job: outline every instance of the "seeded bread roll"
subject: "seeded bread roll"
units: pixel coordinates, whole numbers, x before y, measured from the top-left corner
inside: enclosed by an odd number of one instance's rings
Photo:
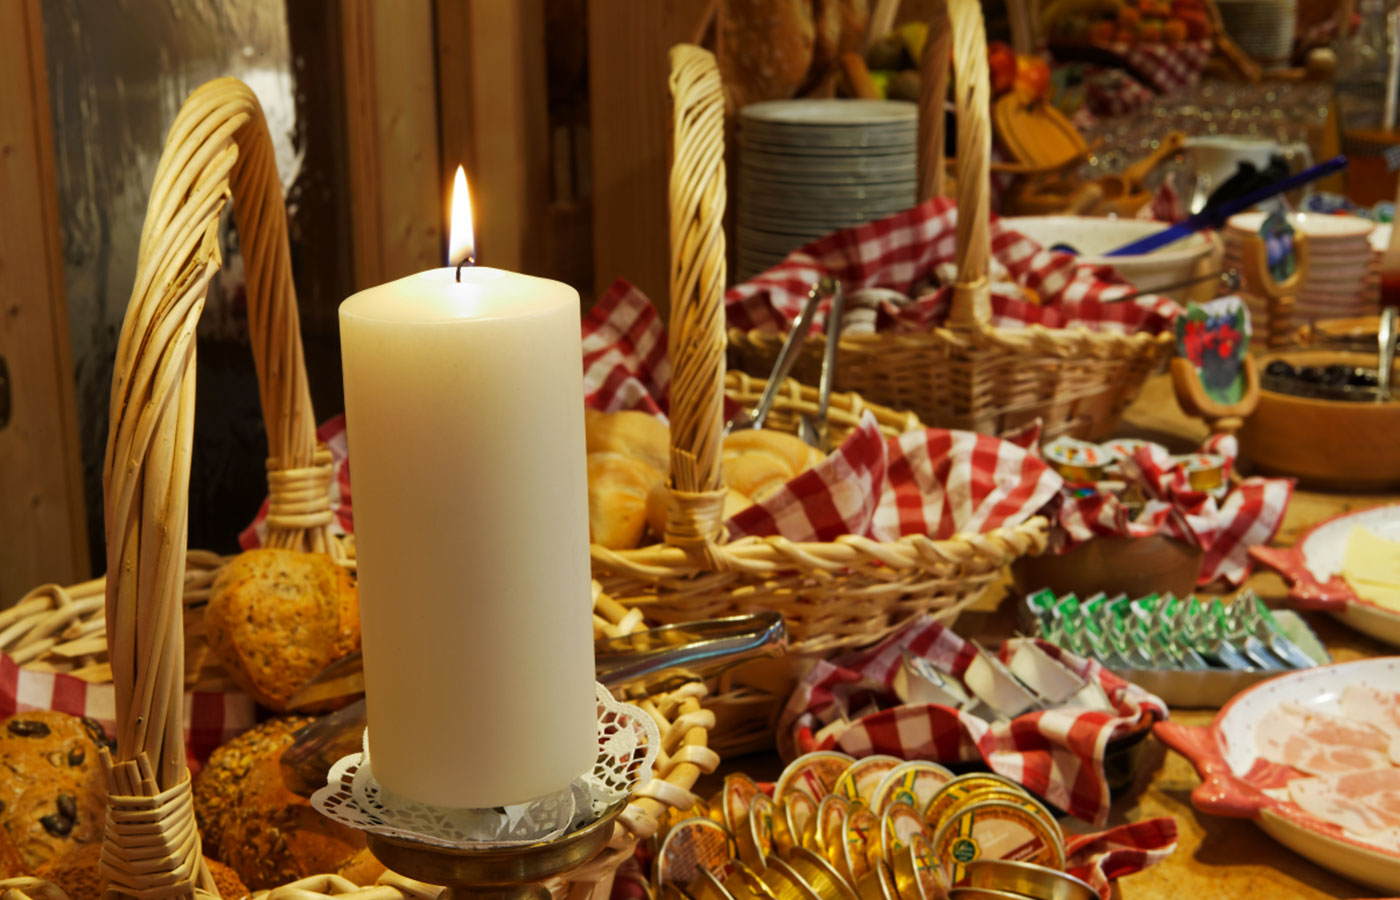
[[[816,40],[816,28],[813,15],[813,0],[727,0],[723,5],[721,52],[718,62],[732,108],[737,109],[754,102],[790,98],[804,82],[812,65]]]
[[[100,842],[105,814],[105,786],[98,750],[109,743],[101,726],[92,720],[46,710],[19,713],[0,723],[0,826],[25,865],[32,870],[77,845]]]
[[[585,410],[586,453],[617,453],[636,459],[663,474],[669,470],[669,429],[666,423],[651,414],[639,411],[624,411],[608,413]]]
[[[23,860],[4,829],[0,827],[0,880],[5,879],[31,875],[34,871]]]
[[[278,761],[292,741],[294,733],[312,720],[301,716],[270,719],[215,750],[193,785],[196,818],[204,839],[205,853],[229,865],[250,890],[264,890],[314,874],[337,872],[365,847],[365,835],[321,815],[302,797],[285,788]]]
[[[276,549],[254,549],[239,555],[221,570],[214,583],[204,622],[211,648],[234,681],[261,704],[275,711],[285,711],[287,702],[302,685],[328,665],[361,646],[357,591],[354,576],[324,555]]]

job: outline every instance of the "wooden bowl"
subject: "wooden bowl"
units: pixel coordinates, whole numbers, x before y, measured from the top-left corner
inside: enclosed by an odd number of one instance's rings
[[[1282,394],[1263,388],[1255,412],[1246,419],[1239,435],[1242,456],[1262,473],[1295,476],[1307,487],[1348,490],[1380,490],[1400,486],[1400,400],[1382,403],[1323,400]],[[1324,350],[1303,350],[1264,355],[1257,361],[1261,371],[1274,359],[1284,359],[1294,366],[1339,364],[1375,368],[1377,355]]]
[[[1063,553],[1019,558],[1011,564],[1014,586],[1023,594],[1049,587],[1058,597],[1071,592],[1083,600],[1101,591],[1112,596],[1125,593],[1130,597],[1170,592],[1182,598],[1195,592],[1204,554],[1200,548],[1160,534],[1142,538],[1094,538]]]

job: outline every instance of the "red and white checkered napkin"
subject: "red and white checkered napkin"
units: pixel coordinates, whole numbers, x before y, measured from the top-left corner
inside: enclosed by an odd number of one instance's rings
[[[1167,718],[1167,707],[1157,696],[1121,679],[1099,665],[1041,641],[1036,643],[1083,678],[1097,680],[1116,708],[1116,714],[1072,708],[1026,713],[1009,722],[992,725],[967,713],[936,704],[900,705],[892,686],[905,652],[926,658],[938,669],[960,678],[977,654],[976,647],[925,614],[911,620],[878,646],[829,661],[818,661],[792,694],[778,724],[779,749],[786,759],[818,749],[835,749],[859,758],[875,754],[952,763],[980,761],[1076,817],[1098,825],[1107,820],[1110,796],[1102,764],[1108,741]],[[1004,661],[1022,641],[1026,638],[1007,641],[1000,651]],[[826,728],[819,740],[813,736]]]
[[[726,292],[726,312],[730,327],[782,332],[798,315],[812,284],[827,274],[840,280],[850,296],[871,288],[887,289],[912,297],[935,273],[944,286],[921,294],[908,303],[880,302],[876,331],[918,332],[942,325],[948,316],[955,276],[957,208],[949,198],[936,198],[890,217],[830,234],[790,253],[781,264]],[[1005,329],[1037,324],[1050,328],[1081,327],[1098,331],[1160,333],[1182,310],[1176,303],[1162,296],[1142,295],[1131,301],[1109,302],[1135,290],[1110,267],[1080,264],[1069,254],[1049,251],[991,217],[991,243],[995,264],[1017,283],[1038,293],[1040,305],[1026,300],[1018,289],[1001,280],[992,283],[992,324]]]
[[[1098,67],[1087,68],[1084,74],[1086,101],[1089,108],[1096,116],[1111,117],[1124,116],[1149,105],[1156,100],[1157,95],[1152,89],[1121,69]]]
[[[1149,83],[1159,94],[1166,94],[1181,88],[1193,85],[1198,81],[1213,52],[1213,42],[1209,38],[1170,45],[1163,43],[1127,44],[1114,42],[1101,47],[1120,58],[1124,64]]]
[[[1116,493],[1101,491],[1078,497],[1073,488],[1064,489],[1043,513],[1059,526],[1052,529],[1051,550],[1058,553],[1094,537],[1144,537],[1160,533],[1203,548],[1204,558],[1198,584],[1205,585],[1221,577],[1233,585],[1241,583],[1253,568],[1248,548],[1267,544],[1281,524],[1294,487],[1293,479],[1253,477],[1242,480],[1219,502],[1210,494],[1191,488],[1185,468],[1159,446],[1139,447],[1132,458],[1121,463],[1127,481],[1141,485],[1149,499],[1135,519]],[[1227,477],[1239,450],[1233,436],[1215,435],[1202,445],[1201,452],[1225,456]]]
[[[115,687],[110,683],[91,683],[67,674],[38,672],[20,667],[8,654],[0,653],[0,720],[22,711],[49,709],[73,715],[90,717],[101,723],[109,736],[115,736],[116,724]],[[187,753],[195,766],[204,761],[214,749],[256,724],[255,704],[251,697],[240,691],[228,692],[190,692],[185,696],[185,724]]]
[[[886,440],[870,414],[828,459],[727,521],[730,537],[781,535],[795,541],[829,541],[848,533],[885,541],[916,533],[944,539],[958,533],[980,533],[1025,521],[1057,494],[1064,481],[1031,451],[990,436],[934,428]],[[585,404],[603,411],[640,410],[664,416],[670,377],[665,328],[649,300],[626,281],[618,280],[582,322]],[[318,429],[318,437],[329,446],[337,472],[333,502],[337,531],[353,530],[349,469],[343,417],[336,417]],[[239,538],[245,548],[260,545],[267,504]]]

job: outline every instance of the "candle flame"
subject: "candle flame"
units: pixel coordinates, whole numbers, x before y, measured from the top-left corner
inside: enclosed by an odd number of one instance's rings
[[[475,255],[472,216],[469,193],[464,168],[459,165],[455,174],[452,193],[448,256],[447,261],[448,266],[457,266],[471,261]]]

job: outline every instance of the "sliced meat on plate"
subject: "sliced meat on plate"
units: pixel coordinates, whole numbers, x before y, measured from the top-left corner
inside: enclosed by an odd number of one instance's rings
[[[1339,826],[1354,837],[1392,852],[1400,852],[1400,769],[1388,768],[1369,771],[1296,779],[1288,784],[1289,798],[1299,807],[1315,817]]]
[[[1364,771],[1391,767],[1389,735],[1366,723],[1330,715],[1285,703],[1270,715],[1261,719],[1256,731],[1256,743],[1259,754],[1266,759],[1283,763],[1308,774],[1322,775]]]
[[[1356,683],[1348,685],[1343,691],[1340,702],[1342,711],[1348,718],[1370,724],[1393,736],[1400,736],[1400,693],[1388,691],[1369,685]]]

